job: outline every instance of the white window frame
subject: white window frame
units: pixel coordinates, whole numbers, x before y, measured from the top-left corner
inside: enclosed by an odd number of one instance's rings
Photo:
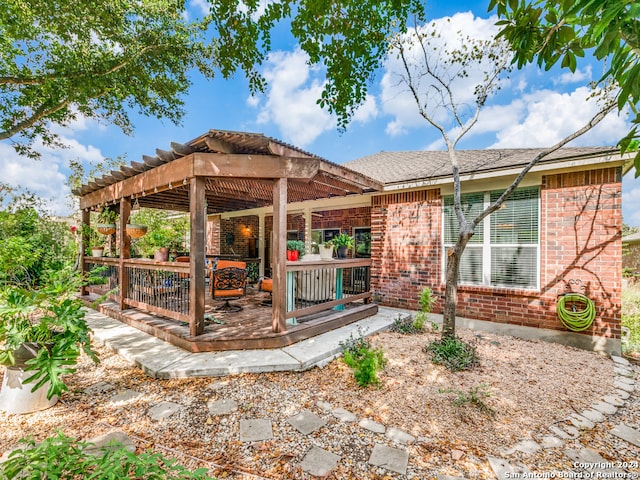
[[[483,229],[483,243],[468,243],[465,250],[470,247],[482,247],[482,283],[466,283],[459,279],[459,285],[464,286],[477,286],[488,287],[494,289],[518,289],[535,291],[539,291],[540,287],[541,249],[541,201],[540,188],[538,187],[537,205],[538,223],[538,238],[536,243],[522,244],[495,244],[495,246],[504,247],[515,247],[522,246],[530,248],[535,246],[536,250],[536,271],[535,286],[495,285],[491,284],[491,273],[492,263],[491,252],[492,248],[491,237],[491,223],[493,214],[488,216],[478,225],[477,229]],[[450,243],[445,243],[445,233],[446,223],[444,201],[442,202],[442,219],[441,236],[443,248],[442,263],[442,283],[446,283],[446,274],[447,250],[455,245]],[[490,196],[493,191],[483,191],[483,209],[489,208],[490,204]],[[521,187],[524,188],[533,188],[531,187]]]

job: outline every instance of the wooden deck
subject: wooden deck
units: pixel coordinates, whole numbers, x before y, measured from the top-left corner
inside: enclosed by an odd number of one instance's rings
[[[188,323],[149,313],[135,308],[120,310],[116,301],[108,300],[96,307],[100,312],[179,347],[192,352],[280,348],[340,327],[375,314],[379,308],[373,303],[355,302],[347,304],[344,310],[332,310],[296,318],[297,324],[287,326],[286,331],[279,333],[272,332],[272,318],[271,307],[262,305],[264,300],[270,297],[249,287],[246,298],[230,302],[243,307],[243,311],[230,313],[215,312],[214,308],[222,303],[207,298],[205,313],[205,329],[202,335],[190,336]],[[98,297],[95,293],[80,297],[89,307]]]

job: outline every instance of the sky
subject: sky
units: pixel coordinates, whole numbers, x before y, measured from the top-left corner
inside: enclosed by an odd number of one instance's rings
[[[57,129],[67,149],[39,148],[42,160],[32,160],[19,157],[7,141],[0,142],[0,178],[3,182],[23,187],[45,198],[54,213],[64,215],[71,213],[69,191],[65,184],[69,160],[78,159],[86,165],[92,165],[106,157],[126,156],[127,161],[141,161],[142,154],[155,155],[155,148],[170,149],[170,141],[185,143],[212,129],[230,130],[262,133],[304,149],[336,163],[340,163],[384,151],[423,150],[443,150],[444,146],[439,134],[419,116],[415,103],[398,81],[399,63],[393,58],[388,59],[370,84],[367,101],[359,108],[345,132],[338,132],[336,119],[316,105],[324,80],[322,68],[307,65],[305,55],[283,31],[274,43],[276,47],[261,70],[269,85],[264,94],[251,97],[246,80],[241,73],[228,81],[219,76],[210,81],[194,74],[192,88],[184,98],[187,114],[178,126],[169,121],[130,114],[135,128],[133,135],[127,136],[116,127],[81,118],[68,127]],[[459,149],[513,148],[550,146],[584,124],[596,112],[594,102],[587,102],[588,83],[600,77],[602,65],[585,60],[574,73],[556,68],[544,73],[534,65],[512,72],[482,111],[478,123],[459,144]],[[440,26],[444,41],[453,42],[454,32],[461,31],[477,37],[489,36],[496,31],[495,20],[486,10],[487,1],[439,1],[428,2],[428,17]],[[570,145],[575,146],[615,145],[628,131],[629,124],[626,116],[613,113],[594,129]],[[630,225],[640,227],[640,182],[631,170],[623,179],[623,221]],[[470,82],[481,74],[471,70],[469,80],[455,84],[455,90],[462,100],[469,100]],[[198,15],[205,6],[203,0],[190,0],[189,15]]]

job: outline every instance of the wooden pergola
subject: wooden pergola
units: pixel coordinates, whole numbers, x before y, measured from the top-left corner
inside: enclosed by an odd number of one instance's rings
[[[125,264],[130,264],[130,239],[125,231],[134,202],[143,207],[189,212],[191,229],[188,274],[190,279],[188,320],[190,335],[199,336],[204,330],[205,296],[205,240],[207,215],[269,206],[273,206],[273,230],[272,269],[273,289],[272,332],[286,331],[287,286],[286,237],[287,203],[379,191],[383,188],[379,182],[290,145],[261,134],[215,130],[211,130],[185,144],[171,143],[171,150],[156,150],[156,156],[143,156],[143,162],[134,162],[90,182],[72,192],[79,197],[83,224],[90,224],[90,212],[109,206],[119,209],[118,239],[120,247],[118,276],[119,292],[117,296],[121,309],[130,308],[126,302],[127,280]]]

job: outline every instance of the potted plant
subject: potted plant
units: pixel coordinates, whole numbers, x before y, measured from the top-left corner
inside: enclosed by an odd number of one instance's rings
[[[286,242],[287,256],[287,261],[296,261],[305,254],[305,245],[303,241],[297,240],[290,240]]]
[[[110,235],[116,232],[116,226],[117,212],[109,208],[104,208],[100,213],[98,217],[98,222],[96,225],[96,230],[100,233],[104,235]]]
[[[342,233],[332,238],[331,242],[337,249],[337,257],[340,259],[345,259],[347,256],[347,250],[353,248],[354,244],[354,239],[346,233]]]
[[[67,270],[55,274],[42,289],[32,292],[16,285],[4,290],[0,296],[0,364],[7,366],[0,394],[0,408],[10,413],[25,413],[51,407],[65,390],[69,390],[61,377],[75,372],[75,364],[83,351],[94,361],[98,362],[97,355],[91,348],[89,328],[84,318],[85,314],[82,302],[74,296],[80,284],[79,277]]]
[[[329,260],[333,259],[334,244],[329,241],[319,245],[319,252],[322,260]]]
[[[102,257],[104,253],[104,239],[98,233],[94,228],[89,225],[84,225],[82,228],[82,234],[85,251],[85,255],[90,255],[94,257]]]

